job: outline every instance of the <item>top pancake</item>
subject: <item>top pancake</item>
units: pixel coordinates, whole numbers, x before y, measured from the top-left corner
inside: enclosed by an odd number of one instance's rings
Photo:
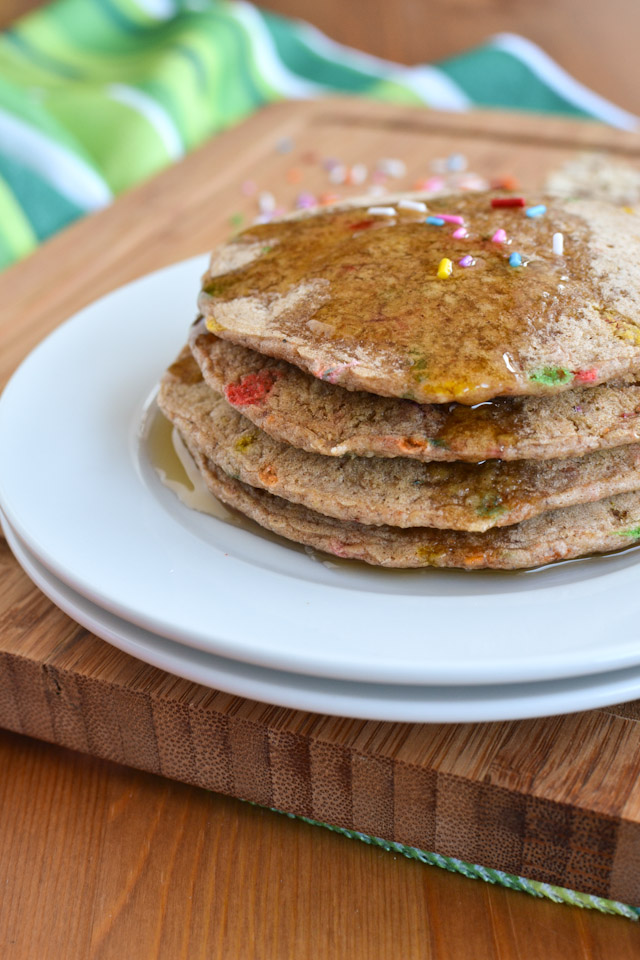
[[[357,206],[342,206],[250,228],[214,252],[198,303],[210,330],[222,338],[289,361],[316,376],[350,389],[426,402],[474,404],[498,396],[553,394],[579,385],[596,385],[640,368],[640,288],[636,263],[640,262],[640,231],[635,216],[596,201],[528,198],[528,207],[545,201],[548,212],[539,218],[527,218],[524,208],[492,209],[489,193],[428,199],[429,215],[458,214],[464,217],[468,238],[454,239],[456,224],[428,225],[424,214],[397,208],[397,198],[384,199],[397,210],[392,218],[369,213],[366,199]],[[564,233],[564,257],[552,254],[552,237],[555,232]],[[438,265],[445,256],[455,264],[447,280],[437,277]],[[498,227],[505,230],[510,243],[496,243],[491,239]],[[462,269],[457,261],[469,253],[476,265]],[[522,267],[509,266],[509,255],[521,253]]]

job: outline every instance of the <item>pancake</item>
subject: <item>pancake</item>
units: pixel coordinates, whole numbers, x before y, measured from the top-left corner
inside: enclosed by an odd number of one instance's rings
[[[581,505],[547,513],[514,526],[481,533],[436,530],[427,528],[400,529],[389,526],[372,526],[335,520],[232,478],[191,445],[191,452],[210,491],[219,499],[273,532],[294,541],[339,557],[387,567],[410,568],[435,566],[471,569],[489,568],[506,570],[532,567],[593,553],[615,551],[640,541],[640,493],[628,493],[587,505]]]
[[[354,455],[384,457],[406,457],[424,461],[481,461],[486,459],[521,460],[581,456],[594,450],[611,448],[640,441],[640,383],[633,379],[587,389],[573,389],[552,397],[498,398],[478,406],[417,404],[403,399],[377,397],[362,391],[348,391],[338,385],[316,379],[290,363],[266,358],[253,350],[222,340],[207,332],[202,319],[191,328],[190,347],[208,384],[248,419],[276,439],[308,451],[329,456]]]
[[[232,477],[337,519],[371,525],[386,524],[402,528],[424,526],[470,531],[485,531],[493,527],[511,525],[544,512],[640,488],[640,443],[593,454],[586,457],[538,462],[516,461],[509,463],[493,460],[480,464],[453,463],[427,464],[404,458],[327,457],[303,451],[274,439],[244,418],[206,385],[187,347],[162,380],[158,401],[160,407],[189,443]]]
[[[640,368],[639,283],[640,237],[635,216],[597,201],[549,198],[545,214],[529,218],[523,208],[493,209],[489,193],[428,199],[430,215],[461,215],[469,235],[461,240],[452,236],[456,224],[428,225],[423,214],[394,207],[394,217],[370,212],[367,200],[356,206],[344,205],[250,228],[214,252],[198,302],[210,331],[227,340],[292,363],[316,377],[352,389],[427,403],[459,402],[471,405],[497,396],[550,395],[581,385],[595,386]],[[564,256],[552,252],[552,236],[559,231],[565,236]],[[442,280],[437,273],[444,258],[453,264],[452,274]],[[491,240],[498,228],[506,230],[507,244]],[[475,264],[463,269],[457,260],[470,254]],[[511,266],[510,253],[520,253],[523,266]],[[527,197],[529,205],[538,205],[541,198]],[[385,208],[398,201],[386,197]]]

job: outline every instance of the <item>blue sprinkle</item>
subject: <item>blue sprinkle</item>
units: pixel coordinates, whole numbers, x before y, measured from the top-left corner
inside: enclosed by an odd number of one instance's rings
[[[522,258],[520,254],[514,251],[509,258],[509,262],[510,266],[515,267],[520,267],[522,264]]]
[[[545,214],[547,210],[546,206],[541,204],[536,206],[531,207],[526,210],[526,216],[530,218],[536,218],[541,216]]]
[[[438,226],[441,226],[445,224],[445,220],[439,217],[435,216],[428,216],[425,221],[425,223]]]
[[[467,159],[463,154],[455,153],[449,156],[446,161],[446,167],[449,172],[461,172],[467,169]]]

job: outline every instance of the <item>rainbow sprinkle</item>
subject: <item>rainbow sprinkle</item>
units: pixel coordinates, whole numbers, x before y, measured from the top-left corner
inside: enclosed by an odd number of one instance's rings
[[[515,252],[510,255],[509,259],[509,263],[511,267],[518,267],[522,266],[522,258],[520,254]]]
[[[498,228],[500,229],[496,230],[491,239],[495,243],[505,243],[507,240],[507,236],[506,231],[502,228]]]
[[[476,261],[474,259],[471,255],[465,255],[458,261],[459,267],[470,267],[474,265]]]
[[[311,192],[303,191],[296,197],[296,208],[301,209],[308,209],[314,207],[318,202],[316,198]]]
[[[546,206],[542,204],[528,208],[526,211],[526,216],[530,218],[537,218],[545,214],[547,210]]]
[[[437,274],[438,278],[445,279],[451,276],[453,268],[453,265],[451,260],[447,258],[443,258],[440,262],[438,267]]]
[[[368,174],[368,170],[365,164],[361,163],[357,163],[352,166],[348,176],[348,182],[353,185],[361,185],[366,181]]]
[[[367,209],[367,214],[371,216],[379,216],[392,217],[396,215],[396,211],[394,207],[388,206],[373,206]]]
[[[500,197],[498,198],[492,198],[491,205],[494,208],[523,207],[527,204],[523,197]]]
[[[429,216],[425,219],[425,223],[432,225],[440,226],[444,225],[445,221],[442,217],[436,216]]]
[[[552,248],[554,255],[561,256],[563,255],[564,241],[563,234],[559,232],[553,235],[552,244]]]
[[[439,218],[446,222],[462,225],[464,224],[464,219],[461,215],[439,214]]]
[[[400,210],[407,210],[426,213],[428,208],[426,204],[420,201],[406,200],[400,200],[397,204],[397,208]]]
[[[460,227],[454,231],[452,235],[454,239],[463,239],[468,237],[468,232],[465,227]]]

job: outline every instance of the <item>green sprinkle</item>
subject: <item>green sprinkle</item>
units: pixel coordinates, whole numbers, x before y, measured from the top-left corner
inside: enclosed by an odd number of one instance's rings
[[[616,531],[617,535],[623,536],[635,539],[640,538],[640,526],[624,531]]]
[[[572,372],[566,368],[558,367],[544,367],[529,374],[529,380],[546,385],[556,385],[562,383],[570,382],[574,376]]]
[[[434,447],[438,448],[447,449],[448,445],[444,440],[438,439],[429,439],[429,444]]]
[[[244,221],[244,214],[239,212],[232,215],[229,219],[230,225],[237,227],[241,226]]]
[[[418,384],[428,379],[428,375],[426,372],[428,365],[428,358],[417,351],[410,351],[410,353],[414,358],[411,367],[411,373],[414,379]]]
[[[274,248],[271,246],[267,246],[269,245],[262,247],[262,254],[266,254],[270,252]]]

